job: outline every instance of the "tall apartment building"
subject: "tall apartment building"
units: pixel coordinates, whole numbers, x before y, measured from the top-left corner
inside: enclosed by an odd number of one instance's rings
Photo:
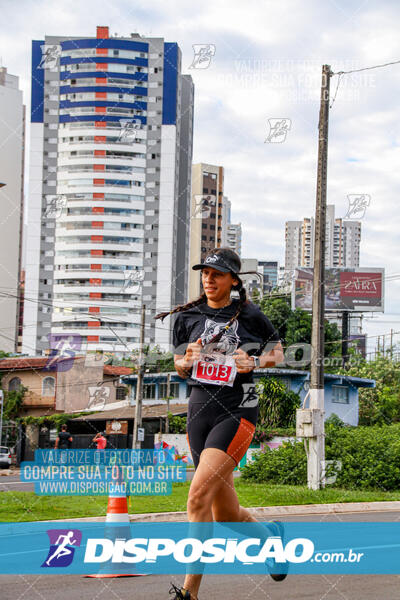
[[[335,218],[335,205],[327,205],[326,222],[325,267],[359,267],[359,262],[361,231],[361,225],[360,221],[344,220],[340,218]],[[289,272],[299,266],[312,267],[314,260],[314,218],[305,218],[301,221],[287,221],[285,235],[285,269]]]
[[[203,163],[199,163],[192,166],[192,201],[190,225],[190,266],[200,262],[212,248],[222,246],[222,229],[224,198],[224,167]],[[195,299],[200,293],[200,273],[189,268],[189,299]]]
[[[223,197],[222,223],[221,244],[224,247],[228,247],[235,251],[240,257],[241,255],[242,229],[240,224],[233,224],[231,221],[231,201],[229,201],[227,197]]]
[[[0,350],[8,352],[16,352],[19,348],[18,332],[19,318],[21,307],[21,289],[20,280],[22,265],[23,192],[24,184],[25,121],[25,109],[22,92],[19,88],[19,78],[8,73],[6,67],[0,67],[0,136],[1,144],[0,167],[0,300],[1,307],[0,314]]]
[[[145,38],[133,33],[130,37],[109,36],[108,27],[97,27],[96,37],[70,37],[48,36],[32,43],[32,89],[29,227],[27,240],[23,350],[31,354],[46,352],[49,347],[49,335],[78,335],[88,350],[107,349],[124,352],[135,348],[139,341],[140,305],[146,304],[145,343],[170,344],[170,330],[153,321],[154,315],[184,300],[187,296],[190,207],[190,193],[194,90],[191,76],[181,75],[181,53],[177,44],[165,42],[163,38]]]
[[[236,252],[241,257],[242,245],[242,230],[241,223],[235,224],[230,223],[227,227],[226,238],[226,242],[224,245],[230,248]]]

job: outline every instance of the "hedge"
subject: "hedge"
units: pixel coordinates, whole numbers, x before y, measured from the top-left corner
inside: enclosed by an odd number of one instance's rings
[[[336,480],[333,486],[348,489],[365,489],[396,490],[400,489],[400,424],[381,426],[352,427],[327,422],[325,432],[325,451],[327,460],[341,461],[342,465],[341,469],[336,472]],[[287,442],[277,449],[272,450],[268,448],[262,452],[256,453],[254,461],[242,468],[242,479],[260,482],[286,484],[307,484],[307,464],[304,442]],[[327,476],[334,474],[334,467],[330,467],[327,471]]]

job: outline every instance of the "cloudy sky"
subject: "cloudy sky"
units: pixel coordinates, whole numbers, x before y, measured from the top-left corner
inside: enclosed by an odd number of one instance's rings
[[[310,0],[283,0],[279,3],[272,0],[203,0],[199,2],[179,0],[115,1],[93,0],[78,1],[3,0],[0,28],[0,58],[10,73],[20,76],[29,115],[31,39],[43,39],[43,35],[94,36],[96,25],[109,25],[112,33],[128,35],[132,32],[178,42],[182,52],[183,72],[192,74],[195,84],[194,160],[225,166],[225,191],[232,203],[232,220],[243,224],[242,256],[284,262],[284,222],[314,215],[315,205],[318,110],[322,63],[330,64],[334,72],[352,70],[400,60],[400,40],[398,35],[400,6],[396,1]],[[349,194],[369,194],[371,203],[363,217],[360,266],[386,268],[386,312],[364,319],[365,330],[372,336],[400,330],[400,280],[392,277],[400,274],[399,215],[398,207],[400,150],[400,126],[399,115],[400,69],[399,65],[345,75],[341,78],[330,116],[328,182],[328,203],[335,204],[337,217],[347,214]],[[194,44],[213,44],[215,52],[208,69],[191,69]],[[290,119],[290,129],[283,143],[265,142],[269,132],[268,119]],[[338,75],[331,80],[332,98],[336,91]],[[376,337],[370,338],[369,350],[375,349]]]

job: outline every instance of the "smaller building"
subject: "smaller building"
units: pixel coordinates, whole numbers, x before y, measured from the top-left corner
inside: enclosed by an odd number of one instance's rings
[[[129,402],[127,397],[128,389],[126,385],[120,383],[120,377],[131,373],[132,369],[124,367],[106,365],[94,355],[70,357],[19,357],[7,358],[0,360],[0,372],[2,376],[1,384],[4,391],[9,392],[17,390],[22,387],[27,388],[24,397],[20,416],[43,416],[58,413],[70,413],[88,410],[100,410],[107,406],[119,407],[121,402],[125,404]]]
[[[360,387],[375,388],[375,380],[327,373],[324,376],[325,402],[325,419],[329,418],[332,414],[336,414],[346,423],[350,425],[358,425],[358,418],[359,404],[358,391]],[[302,402],[303,402],[309,389],[310,372],[301,370],[277,368],[267,368],[254,371],[254,378],[256,382],[263,377],[275,377],[286,385],[287,389],[298,393]],[[143,404],[148,405],[165,403],[167,379],[167,373],[159,373],[155,374],[144,374]],[[170,376],[170,386],[171,394],[170,405],[187,403],[190,390],[186,380],[180,378],[175,371]],[[137,376],[133,374],[122,378],[125,382],[132,386],[132,404],[135,404]]]

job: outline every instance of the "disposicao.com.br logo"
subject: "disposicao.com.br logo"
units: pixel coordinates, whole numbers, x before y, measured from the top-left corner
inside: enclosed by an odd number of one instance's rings
[[[189,564],[198,562],[211,564],[239,562],[248,565],[266,562],[269,558],[278,563],[284,563],[288,562],[299,563],[308,561],[314,555],[314,545],[311,540],[304,538],[296,538],[291,540],[284,546],[282,539],[277,536],[271,536],[264,542],[259,538],[248,538],[243,540],[222,538],[209,538],[203,541],[195,537],[185,538],[176,541],[170,538],[144,538],[118,539],[114,541],[110,539],[91,539],[87,540],[84,563],[104,563],[108,561],[115,563],[154,563],[163,557],[170,557],[176,562],[182,564]],[[248,554],[249,549],[253,547],[253,553]]]

